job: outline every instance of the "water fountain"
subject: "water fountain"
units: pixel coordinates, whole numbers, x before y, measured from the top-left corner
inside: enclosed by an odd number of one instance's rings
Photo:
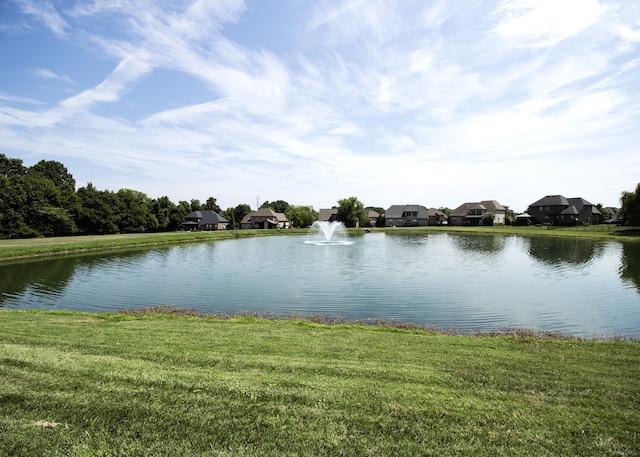
[[[315,221],[311,227],[310,238],[305,241],[306,244],[321,245],[350,245],[354,243],[352,241],[345,240],[346,234],[345,228],[342,222],[336,221],[331,222],[327,221]]]

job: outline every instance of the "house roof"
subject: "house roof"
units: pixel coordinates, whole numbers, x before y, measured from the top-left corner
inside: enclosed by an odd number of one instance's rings
[[[211,224],[228,223],[229,221],[225,218],[219,214],[211,210],[195,211],[187,215],[183,224],[193,225],[193,219],[197,219],[198,225]]]
[[[578,209],[573,205],[572,205],[568,207],[559,214],[563,215],[578,215],[579,213]]]
[[[568,198],[569,204],[575,206],[578,210],[580,213],[584,207],[585,206],[591,206],[592,210],[591,214],[596,214],[598,215],[602,213],[593,205],[593,204],[586,200],[580,197],[576,197],[578,198]]]
[[[501,204],[494,200],[485,200],[480,202],[470,202],[464,203],[455,209],[450,213],[450,217],[453,216],[459,216],[466,217],[471,209],[483,209],[489,212],[495,213],[507,211]]]
[[[333,215],[335,217],[337,214],[337,208],[332,208],[330,209],[320,209],[319,212],[318,217],[318,221],[329,221]]]
[[[447,217],[446,215],[447,214],[442,211],[435,208],[429,208],[427,211],[428,216],[430,217],[434,216]]]
[[[246,223],[250,222],[253,217],[261,217],[274,218],[278,221],[283,222],[287,222],[288,220],[284,213],[279,213],[268,207],[263,207],[256,211],[251,212],[244,216],[241,223]]]
[[[385,211],[385,216],[387,219],[394,218],[401,218],[404,212],[417,212],[417,218],[428,218],[427,210],[424,206],[420,205],[393,205]]]
[[[541,199],[529,205],[530,207],[541,206],[561,206],[566,207],[570,205],[569,201],[564,196],[560,195],[547,195]]]

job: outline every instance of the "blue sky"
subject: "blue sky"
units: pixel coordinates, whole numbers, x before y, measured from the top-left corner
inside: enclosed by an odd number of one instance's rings
[[[583,198],[607,206],[618,205],[621,191],[634,189],[640,178],[640,2],[597,0],[478,0],[472,1],[298,0],[240,1],[8,0],[0,4],[0,153],[22,159],[27,167],[43,159],[65,163],[80,187],[91,181],[99,189],[133,188],[154,198],[167,195],[174,201],[215,197],[223,209],[245,203],[255,208],[256,200],[284,200],[292,204],[325,208],[354,195],[367,205],[384,207],[406,203],[453,208],[464,202],[494,199],[518,212],[548,193]]]

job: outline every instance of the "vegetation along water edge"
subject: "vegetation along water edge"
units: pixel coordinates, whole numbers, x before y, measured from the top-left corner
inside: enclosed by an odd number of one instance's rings
[[[424,330],[313,322],[306,320],[268,320],[251,316],[217,317],[159,310],[117,313],[0,310],[0,455],[25,456],[151,455],[162,456],[349,455],[526,456],[634,456],[640,454],[640,345],[636,342],[596,341],[519,333],[490,337],[444,335]]]

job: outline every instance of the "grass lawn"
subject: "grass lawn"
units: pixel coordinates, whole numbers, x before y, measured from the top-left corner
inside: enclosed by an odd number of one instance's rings
[[[109,314],[0,310],[0,455],[15,456],[274,456],[383,456],[640,456],[640,343],[537,338],[449,336],[425,332],[341,325],[329,326],[294,320],[274,321],[251,318],[216,319],[151,313]]]

